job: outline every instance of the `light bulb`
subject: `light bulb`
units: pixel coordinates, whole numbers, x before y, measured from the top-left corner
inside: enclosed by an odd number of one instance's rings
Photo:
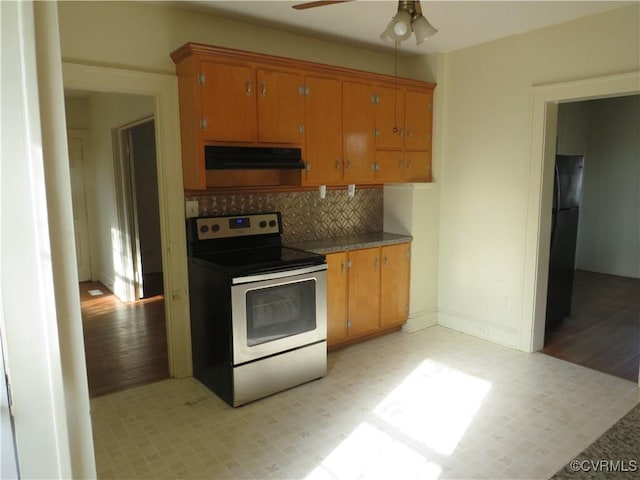
[[[407,33],[408,29],[408,26],[404,23],[400,22],[396,22],[398,23],[395,23],[393,28],[394,32],[397,36],[403,36]]]

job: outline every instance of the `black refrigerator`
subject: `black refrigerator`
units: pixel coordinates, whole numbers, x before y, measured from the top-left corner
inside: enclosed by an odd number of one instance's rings
[[[584,160],[583,156],[571,155],[556,155],[555,167],[553,203],[547,302],[545,331],[550,332],[559,325],[562,320],[571,314],[571,307],[573,283],[575,267],[575,258],[579,211],[579,205],[581,196],[583,167]]]

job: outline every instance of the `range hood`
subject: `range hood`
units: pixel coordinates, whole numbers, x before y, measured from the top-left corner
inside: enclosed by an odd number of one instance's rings
[[[304,169],[305,167],[301,154],[301,148],[256,147],[222,146],[205,146],[205,165],[207,170],[252,169]]]

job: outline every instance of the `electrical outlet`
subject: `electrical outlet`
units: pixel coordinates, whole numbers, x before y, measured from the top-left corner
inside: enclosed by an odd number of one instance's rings
[[[197,217],[199,214],[199,206],[198,201],[186,201],[185,210],[186,208],[186,218]]]

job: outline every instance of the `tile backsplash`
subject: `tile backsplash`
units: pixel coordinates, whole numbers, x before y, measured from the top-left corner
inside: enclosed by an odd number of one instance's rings
[[[346,188],[338,190],[327,190],[325,199],[321,199],[317,190],[296,192],[251,193],[205,195],[186,195],[185,200],[198,201],[199,216],[220,215],[229,215],[275,211],[281,212],[283,221],[283,241],[290,242],[304,241],[383,231],[383,187],[356,189],[355,197],[351,198],[347,195]]]

